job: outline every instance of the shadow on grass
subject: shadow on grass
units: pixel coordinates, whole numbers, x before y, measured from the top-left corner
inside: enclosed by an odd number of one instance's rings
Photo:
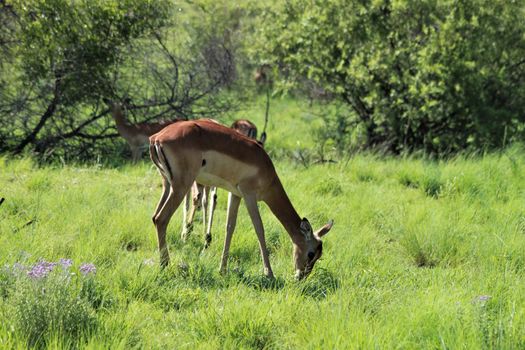
[[[304,281],[298,283],[298,286],[302,295],[313,298],[318,300],[323,299],[327,297],[341,287],[339,279],[335,277],[332,273],[325,269],[319,268],[310,276]]]
[[[156,283],[162,286],[179,287],[179,286],[190,287],[198,287],[206,289],[216,288],[220,283],[216,277],[212,269],[209,268],[204,265],[194,262],[188,263],[180,261],[182,262],[174,263],[165,269],[160,271],[156,277]]]
[[[295,285],[298,289],[301,295],[317,299],[324,299],[337,290],[340,286],[340,281],[330,271],[323,269],[317,269],[315,273],[303,281],[292,282],[291,286]],[[274,290],[276,291],[284,289],[287,281],[282,277],[278,277],[271,279],[261,275],[247,275],[243,272],[238,270],[230,272],[238,282],[256,290]]]
[[[278,277],[271,279],[260,274],[246,274],[243,270],[236,268],[229,271],[226,279],[221,278],[212,270],[198,264],[191,266],[184,263],[180,263],[177,265],[169,268],[159,274],[157,282],[161,285],[170,285],[173,287],[182,283],[185,287],[198,287],[206,289],[221,288],[227,288],[231,283],[236,284],[243,284],[255,290],[272,290],[276,291],[284,289],[287,281],[282,277]],[[340,280],[329,271],[325,269],[319,268],[310,276],[305,280],[294,283],[301,295],[316,299],[324,299],[340,288]]]
[[[245,273],[245,271],[239,267],[235,267],[229,271],[225,277],[228,280],[227,284],[242,284],[247,286],[256,290],[280,290],[284,288],[285,284],[285,280],[281,277],[277,277],[272,279],[260,274],[254,274],[254,275]]]
[[[284,288],[285,284],[285,280],[279,277],[271,279],[265,276],[260,275],[250,276],[244,275],[239,278],[240,282],[256,290],[280,290]]]

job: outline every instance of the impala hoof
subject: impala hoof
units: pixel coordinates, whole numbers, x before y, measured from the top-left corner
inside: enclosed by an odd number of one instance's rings
[[[204,245],[204,249],[206,249],[210,246],[212,239],[212,235],[210,234],[206,234],[205,239]]]
[[[160,265],[162,271],[163,270],[168,266],[170,261],[168,257],[167,259],[163,259],[160,261]]]
[[[189,225],[186,225],[181,234],[181,240],[184,242],[186,242],[189,236],[193,229],[193,225],[191,224],[187,224]]]

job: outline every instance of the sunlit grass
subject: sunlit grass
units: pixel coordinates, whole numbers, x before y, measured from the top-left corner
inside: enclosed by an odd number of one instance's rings
[[[474,158],[462,157],[436,163],[419,159],[380,158],[362,155],[333,164],[306,167],[282,161],[275,163],[284,185],[300,214],[318,227],[333,217],[336,225],[326,238],[323,258],[307,281],[298,284],[292,277],[291,243],[282,227],[262,203],[261,207],[276,281],[264,280],[256,238],[245,210],[241,209],[233,242],[228,275],[218,274],[225,216],[226,193],[220,191],[212,247],[201,255],[202,227],[199,221],[187,245],[180,242],[180,210],[175,214],[168,232],[173,264],[163,272],[158,270],[155,232],[150,217],[161,191],[159,177],[150,163],[112,169],[89,167],[38,167],[29,160],[1,160],[0,194],[7,199],[0,207],[0,264],[9,266],[70,258],[77,264],[92,262],[98,267],[93,286],[80,300],[96,319],[80,332],[44,331],[39,341],[20,327],[20,302],[31,297],[9,288],[22,285],[9,277],[0,277],[0,314],[4,321],[0,327],[0,345],[21,348],[29,341],[51,347],[130,348],[375,348],[521,348],[525,343],[525,278],[525,210],[523,177],[525,161],[518,146],[501,153]],[[79,295],[78,286],[65,287],[72,296]],[[75,304],[66,297],[65,308]]]

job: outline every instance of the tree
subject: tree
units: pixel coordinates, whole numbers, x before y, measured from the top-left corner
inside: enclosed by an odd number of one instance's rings
[[[13,136],[8,142],[7,147],[15,153],[20,153],[27,145],[32,144],[42,151],[46,145],[41,142],[43,132],[45,137],[66,126],[54,119],[58,114],[72,112],[72,108],[96,102],[103,95],[110,93],[111,81],[111,72],[119,58],[120,50],[134,38],[139,37],[148,31],[163,26],[167,19],[169,1],[160,0],[144,2],[131,0],[123,1],[82,0],[73,3],[65,0],[36,0],[31,2],[23,1],[14,1],[10,3],[16,16],[16,38],[17,44],[14,50],[15,58],[11,67],[15,69],[10,82],[11,86],[7,94],[10,100],[11,110],[1,117],[11,120],[10,128]]]
[[[25,1],[17,0],[7,3],[14,16],[9,16],[15,43],[9,46],[4,88],[0,90],[0,150],[15,153],[30,150],[43,157],[88,158],[103,154],[114,148],[113,140],[118,137],[106,106],[101,102],[104,97],[113,99],[124,98],[132,101],[128,110],[130,119],[144,121],[159,118],[213,116],[231,108],[231,99],[221,95],[221,91],[235,75],[231,62],[235,53],[226,43],[201,39],[210,36],[188,30],[184,15],[172,0],[127,0],[123,1],[91,0],[39,0]]]
[[[407,150],[422,149],[432,153],[445,153],[467,148],[493,147],[523,136],[525,116],[525,23],[522,19],[525,12],[523,1],[448,0],[444,1],[382,0],[351,0],[309,1],[291,0],[275,11],[270,11],[260,33],[264,40],[260,46],[260,52],[267,52],[266,59],[281,69],[283,86],[292,86],[305,79],[312,81],[336,96],[350,108],[346,118],[348,126],[354,124],[365,137],[366,146],[380,146],[396,153]]]

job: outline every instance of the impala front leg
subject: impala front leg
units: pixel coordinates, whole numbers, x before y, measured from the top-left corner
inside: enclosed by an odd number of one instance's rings
[[[206,225],[205,240],[204,249],[208,248],[211,243],[212,239],[211,230],[213,221],[214,211],[216,206],[217,198],[217,187],[210,187],[209,192],[209,205],[208,220],[208,224]]]
[[[259,242],[260,250],[262,257],[264,268],[264,274],[270,278],[274,278],[272,270],[270,265],[269,256],[265,241],[265,236],[264,229],[262,221],[257,204],[256,196],[253,194],[243,195],[251,219],[255,229]]]
[[[142,152],[140,146],[134,145],[132,147],[131,145],[132,161],[133,163],[137,163],[140,160]]]

